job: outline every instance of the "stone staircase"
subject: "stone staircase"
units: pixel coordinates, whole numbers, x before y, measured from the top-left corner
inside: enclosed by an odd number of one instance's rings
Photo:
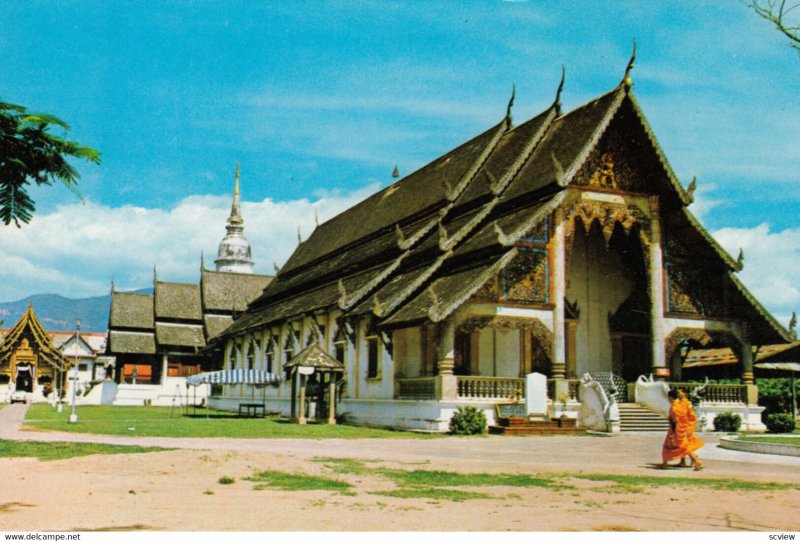
[[[666,432],[669,428],[669,423],[667,418],[656,412],[646,407],[636,403],[618,403],[620,415],[620,428],[622,432],[643,431],[659,431]]]
[[[531,419],[524,417],[511,416],[513,417],[498,418],[498,424],[489,427],[489,434],[518,436],[529,435],[552,435],[585,434],[585,429],[577,427],[575,419],[567,418],[545,420],[547,419]]]

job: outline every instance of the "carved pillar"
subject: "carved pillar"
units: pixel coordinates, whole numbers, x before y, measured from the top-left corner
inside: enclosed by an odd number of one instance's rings
[[[437,398],[441,400],[453,400],[457,398],[457,378],[454,374],[455,356],[455,332],[454,323],[452,317],[449,317],[440,323],[438,341],[438,357]]]
[[[666,368],[666,362],[664,350],[664,296],[663,273],[659,201],[657,196],[651,196],[649,199],[651,215],[650,225],[649,262],[649,290],[651,302],[651,337],[652,363],[653,373]],[[660,379],[666,379],[663,375]]]
[[[565,306],[566,284],[565,248],[564,215],[563,209],[559,208],[554,211],[554,229],[552,241],[552,290],[553,296],[553,342],[552,371],[551,376],[555,379],[564,379],[566,371]]]
[[[752,349],[752,344],[746,337],[741,341],[740,354],[742,362],[742,371],[741,375],[742,383],[746,385],[754,385],[754,380],[753,365],[754,357]]]

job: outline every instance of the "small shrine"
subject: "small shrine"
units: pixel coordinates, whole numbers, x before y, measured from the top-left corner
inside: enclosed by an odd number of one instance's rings
[[[52,342],[52,338],[45,330],[30,304],[26,311],[13,327],[4,334],[0,343],[0,385],[7,384],[12,390],[33,393],[39,391],[46,396],[55,388],[63,389],[67,383],[65,375],[70,363]]]

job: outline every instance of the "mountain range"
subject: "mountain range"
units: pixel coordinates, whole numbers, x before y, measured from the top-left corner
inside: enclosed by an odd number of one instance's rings
[[[109,311],[111,298],[110,294],[102,296],[77,299],[71,299],[55,294],[37,294],[15,301],[0,303],[0,328],[9,328],[15,324],[24,313],[28,306],[32,305],[39,319],[46,330],[76,330],[76,319],[81,319],[81,331],[94,332],[106,332],[108,328]],[[143,289],[136,292],[150,293],[153,289]]]

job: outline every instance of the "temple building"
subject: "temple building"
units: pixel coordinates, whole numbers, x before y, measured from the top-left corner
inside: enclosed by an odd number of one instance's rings
[[[168,378],[181,378],[215,368],[209,359],[200,353],[210,340],[230,325],[235,314],[242,313],[270,282],[272,276],[252,274],[253,263],[250,246],[243,234],[244,224],[240,208],[239,169],[237,164],[233,201],[230,216],[227,221],[227,233],[219,245],[215,271],[207,270],[201,256],[200,284],[178,283],[159,280],[154,270],[153,293],[119,292],[112,285],[109,327],[108,353],[116,357],[117,381],[121,383],[160,385],[180,383]],[[136,392],[144,392],[141,386]]]
[[[456,406],[469,404],[484,408],[491,420],[494,403],[524,394],[532,405],[546,402],[549,414],[558,401],[575,416],[585,415],[580,388],[585,375],[613,374],[615,401],[640,402],[634,387],[637,381],[663,382],[678,378],[687,353],[694,348],[727,347],[734,353],[742,383],[732,401],[753,413],[753,346],[789,342],[790,335],[736,278],[742,262],[728,255],[690,212],[694,183],[684,189],[667,161],[634,95],[629,65],[619,86],[570,112],[561,111],[560,98],[563,81],[550,108],[514,127],[510,107],[498,124],[323,224],[301,243],[267,288],[227,329],[211,340],[225,368],[253,367],[277,372],[307,345],[315,343],[345,366],[337,411],[354,423],[443,430]],[[287,413],[296,392],[287,381],[268,395],[271,409]],[[252,392],[245,386],[227,388],[210,403],[232,409]],[[542,387],[525,386],[533,373],[547,378]]]
[[[110,375],[114,360],[104,355],[106,340],[106,333],[71,331],[49,331],[44,328],[33,308],[30,304],[18,321],[10,329],[0,329],[0,402],[7,401],[11,391],[24,391],[31,401],[48,399],[53,389],[61,389],[62,398],[70,390],[69,373],[73,366],[77,366],[76,390],[82,395],[94,384]]]

